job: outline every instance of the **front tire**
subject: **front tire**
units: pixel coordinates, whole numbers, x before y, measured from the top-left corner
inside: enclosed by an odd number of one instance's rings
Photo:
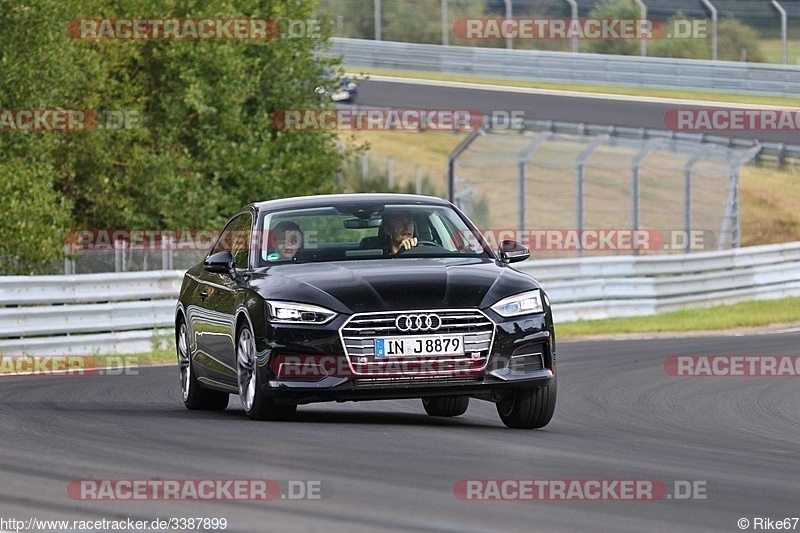
[[[453,417],[462,415],[467,411],[469,404],[469,396],[448,396],[446,397],[434,397],[422,399],[423,407],[428,415],[438,417]]]
[[[188,331],[185,319],[181,318],[176,329],[176,342],[177,354],[181,378],[181,386],[184,405],[190,410],[199,410],[220,411],[226,409],[229,401],[229,394],[204,388],[200,385],[193,369],[193,362],[190,356],[189,350]]]
[[[255,342],[251,331],[247,323],[238,328],[237,339],[237,379],[239,387],[239,393],[244,410],[248,417],[254,420],[284,420],[289,418],[296,412],[297,406],[293,405],[284,406],[275,404],[273,400],[265,396],[261,389],[261,381],[257,371],[255,353]]]
[[[556,403],[557,389],[556,377],[554,376],[550,385],[527,389],[516,389],[506,398],[496,404],[497,411],[502,421],[507,427],[515,429],[535,429],[545,427],[552,419]]]

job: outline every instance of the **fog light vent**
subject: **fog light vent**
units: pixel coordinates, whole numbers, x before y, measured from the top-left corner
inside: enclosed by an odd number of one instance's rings
[[[535,353],[531,354],[521,354],[512,356],[509,360],[507,366],[510,371],[514,373],[527,373],[544,369],[543,368],[543,357],[541,353]]]

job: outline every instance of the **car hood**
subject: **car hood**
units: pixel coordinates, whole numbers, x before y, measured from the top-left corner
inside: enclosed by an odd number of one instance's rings
[[[367,260],[339,262],[298,264],[275,266],[255,275],[251,281],[251,288],[258,291],[264,298],[318,304],[339,312],[351,313],[384,310],[462,308],[487,308],[501,298],[539,287],[532,277],[491,260],[473,259],[446,259],[410,258],[405,259]]]

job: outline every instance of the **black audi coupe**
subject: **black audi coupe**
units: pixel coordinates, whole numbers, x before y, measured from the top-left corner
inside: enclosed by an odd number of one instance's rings
[[[184,403],[189,410],[221,410],[227,407],[230,393],[239,394],[246,415],[253,419],[281,420],[292,416],[300,403],[420,398],[428,415],[450,417],[465,414],[470,398],[494,402],[502,422],[510,428],[542,428],[552,419],[556,401],[556,365],[554,329],[549,300],[535,279],[508,266],[529,257],[528,249],[514,241],[503,241],[495,251],[465,215],[452,204],[439,198],[398,194],[346,194],[283,199],[251,204],[235,215],[222,230],[204,261],[185,273],[176,310],[176,343]]]

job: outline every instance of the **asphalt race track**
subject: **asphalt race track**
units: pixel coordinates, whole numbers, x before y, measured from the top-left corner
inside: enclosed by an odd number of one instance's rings
[[[455,419],[436,419],[426,416],[419,401],[394,401],[301,406],[294,422],[252,422],[245,417],[235,395],[224,413],[189,412],[181,404],[177,367],[140,368],[135,375],[76,377],[8,377],[0,379],[1,518],[145,520],[174,517],[225,517],[230,531],[420,531],[443,532],[482,531],[736,531],[739,518],[782,518],[800,516],[800,380],[782,377],[670,377],[663,367],[669,355],[798,355],[800,331],[762,336],[560,343],[559,348],[559,399],[553,423],[539,431],[506,430],[490,403],[474,401],[465,415]],[[85,501],[68,496],[69,481],[84,479],[257,479],[323,481],[325,499],[297,501]],[[606,480],[660,480],[672,496],[675,481],[699,482],[706,499],[643,501],[463,501],[454,496],[454,484],[467,479]]]
[[[720,106],[694,105],[641,101],[628,97],[619,96],[609,99],[586,96],[574,96],[547,94],[528,94],[495,90],[487,90],[371,80],[359,81],[358,106],[386,106],[403,109],[454,109],[477,110],[489,115],[494,111],[524,111],[527,120],[550,120],[580,123],[625,126],[666,130],[664,114],[671,109],[716,109]],[[718,135],[792,144],[800,144],[797,131],[743,131],[732,130]]]

